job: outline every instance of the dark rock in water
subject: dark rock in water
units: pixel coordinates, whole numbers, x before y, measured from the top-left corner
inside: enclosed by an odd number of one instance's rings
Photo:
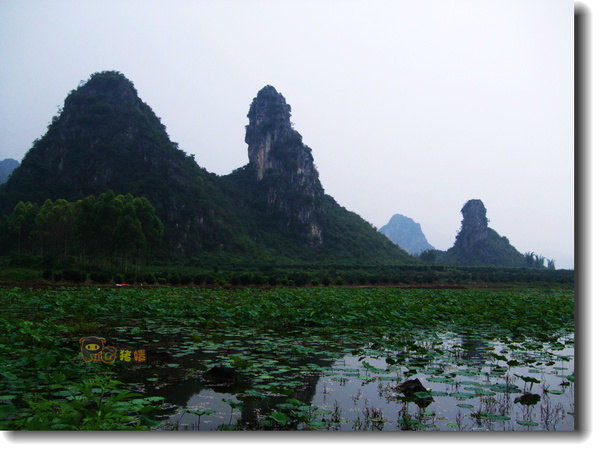
[[[419,379],[415,378],[415,379],[405,381],[396,387],[395,389],[400,392],[407,396],[413,396],[417,392],[427,392],[427,390],[422,384]]]
[[[416,379],[410,379],[393,388],[397,391],[404,394],[405,400],[413,402],[417,404],[420,408],[425,408],[434,401],[432,396],[422,384],[419,379],[415,378]],[[419,395],[419,393],[427,393],[423,395]]]
[[[207,385],[214,391],[220,393],[242,392],[250,388],[247,377],[243,373],[232,367],[221,365],[217,365],[208,370],[204,375]]]
[[[514,400],[514,403],[519,403],[523,405],[534,405],[538,403],[541,399],[540,395],[538,394],[534,394],[527,392],[526,392],[521,396],[519,397]]]
[[[226,366],[218,365],[213,367],[206,372],[206,378],[212,381],[229,382],[234,381],[238,376],[236,369]]]

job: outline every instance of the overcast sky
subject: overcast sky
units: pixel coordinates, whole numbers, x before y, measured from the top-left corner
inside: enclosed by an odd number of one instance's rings
[[[522,253],[530,251],[555,259],[557,268],[574,268],[573,2],[566,0],[452,0],[187,1],[36,1],[0,0],[0,157],[21,160],[35,139],[40,137],[70,91],[96,71],[119,70],[134,83],[141,98],[160,116],[172,140],[209,171],[224,175],[248,162],[244,136],[249,104],[263,85],[272,84],[292,107],[292,122],[312,151],[324,189],[342,205],[379,228],[398,212],[418,221],[431,244],[442,251],[452,246],[462,218],[459,210],[468,199],[480,198],[487,208],[491,226]]]

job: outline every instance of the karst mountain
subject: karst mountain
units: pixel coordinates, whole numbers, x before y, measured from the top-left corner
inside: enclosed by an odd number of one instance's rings
[[[282,94],[269,85],[258,92],[249,109],[245,140],[248,145],[248,164],[223,177],[210,173],[171,141],[164,126],[149,106],[140,99],[132,82],[119,72],[109,71],[94,74],[66,97],[62,111],[54,117],[45,134],[36,141],[6,183],[0,186],[0,214],[9,214],[20,200],[42,204],[47,199],[72,201],[107,191],[145,197],[151,202],[164,225],[163,255],[167,258],[186,258],[194,263],[225,262],[240,264],[306,264],[335,262],[339,264],[412,264],[416,260],[392,243],[358,215],[343,208],[325,192],[314,164],[311,149],[303,143],[302,136],[290,125],[291,109]],[[193,149],[199,161],[203,151],[218,151],[218,149]]]
[[[390,240],[410,254],[417,256],[423,252],[434,248],[427,240],[423,232],[419,223],[408,217],[401,214],[394,214],[387,224],[381,227],[379,231],[390,239]]]
[[[445,252],[440,252],[435,261],[442,264],[468,266],[489,266],[522,267],[526,265],[525,256],[515,249],[510,243],[507,237],[502,236],[488,225],[487,211],[481,199],[471,199],[465,203],[461,210],[463,217],[460,230],[453,246]]]

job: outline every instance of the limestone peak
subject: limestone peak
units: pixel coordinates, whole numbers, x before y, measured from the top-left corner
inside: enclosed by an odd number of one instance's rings
[[[462,227],[462,231],[468,231],[481,232],[488,228],[488,223],[489,221],[486,216],[487,211],[482,201],[478,199],[472,199],[465,204],[461,210],[463,216]]]
[[[313,159],[311,149],[302,143],[302,137],[292,126],[290,121],[291,109],[284,97],[274,87],[267,85],[261,89],[253,100],[248,113],[249,123],[246,127],[245,141],[248,145],[249,166],[254,170],[256,181],[266,183],[267,201],[272,209],[284,212],[290,217],[295,217],[300,223],[311,226],[310,234],[320,242],[321,227],[317,218],[320,201],[324,194]]]

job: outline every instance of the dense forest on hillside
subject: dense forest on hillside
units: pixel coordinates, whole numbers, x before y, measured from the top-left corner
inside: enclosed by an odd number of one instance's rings
[[[68,202],[62,198],[56,201],[46,200],[41,206],[28,202],[19,202],[11,215],[3,217],[0,223],[0,249],[5,253],[13,252],[18,255],[29,254],[49,259],[70,259],[85,268],[92,261],[94,265],[107,268],[117,267],[122,271],[127,272],[130,264],[142,261],[155,254],[161,243],[163,232],[163,225],[156,215],[154,208],[145,198],[128,195],[115,195],[111,190],[97,197],[91,196],[75,202]]]

